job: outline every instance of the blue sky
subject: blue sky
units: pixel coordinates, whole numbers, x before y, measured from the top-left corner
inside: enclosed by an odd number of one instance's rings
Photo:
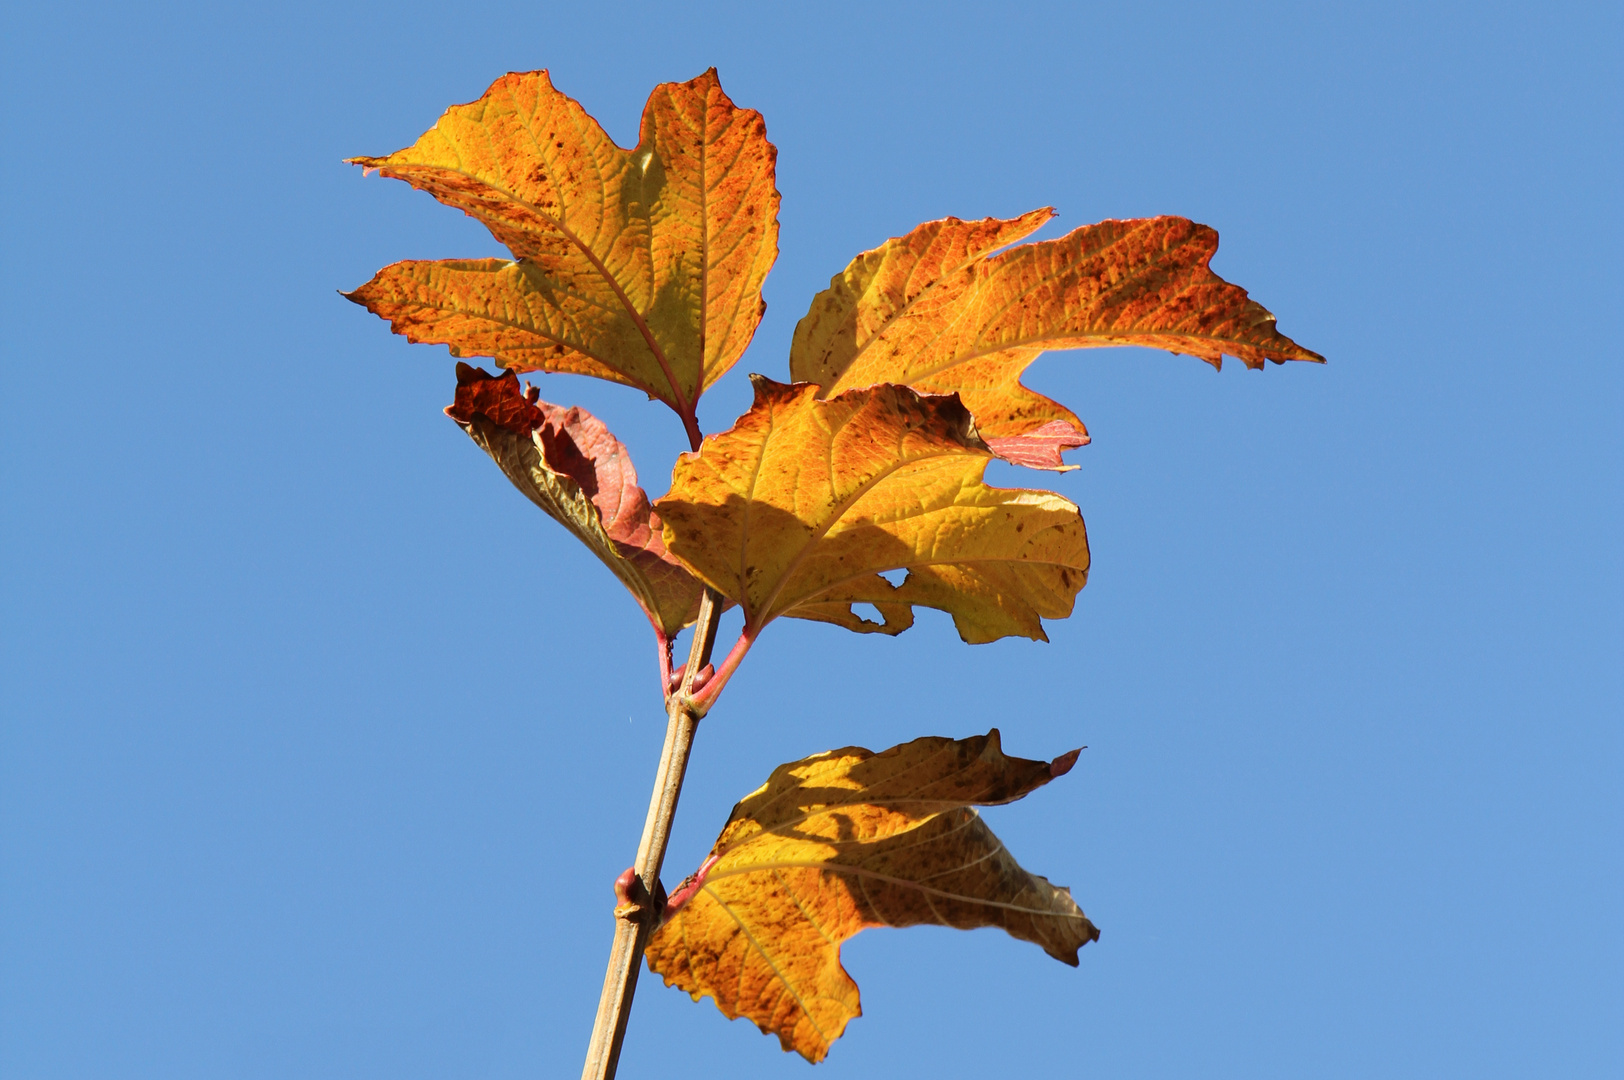
[[[821,1078],[1032,1073],[1126,1077],[1616,1077],[1624,1066],[1624,886],[1621,362],[1619,339],[1624,14],[1605,4],[488,5],[35,6],[10,12],[0,79],[9,108],[2,218],[5,434],[0,439],[0,1073],[12,1078],[573,1076],[584,1050],[610,937],[611,880],[632,858],[663,730],[646,625],[614,581],[514,491],[446,417],[453,363],[440,347],[410,346],[338,295],[392,260],[495,254],[477,223],[339,159],[396,150],[504,71],[543,68],[627,145],[649,89],[715,65],[734,100],[763,112],[778,151],[782,233],[766,318],[736,376],[701,403],[705,430],[721,430],[749,401],[744,370],[784,378],[789,335],[811,296],[854,254],[929,218],[1061,210],[1046,236],[1099,218],[1181,213],[1220,230],[1216,263],[1331,363],[1254,372],[1134,349],[1051,354],[1028,379],[1081,414],[1095,438],[1056,485],[1087,517],[1095,566],[1072,619],[1050,625],[1051,642],[965,646],[937,614],[892,641],[786,620],[769,629],[702,728],[666,871],[673,881],[699,862],[732,805],[779,763],[832,747],[1001,730],[1009,752],[1038,758],[1089,745],[1070,776],[987,818],[1026,866],[1070,887],[1104,933],[1073,971],[994,931],[872,931],[845,947],[866,1010],[816,1072]],[[806,1075],[772,1040],[644,977],[622,1066],[677,1077]],[[683,437],[670,413],[621,388],[560,376],[540,381],[547,399],[593,409],[631,446],[646,486],[658,495]]]

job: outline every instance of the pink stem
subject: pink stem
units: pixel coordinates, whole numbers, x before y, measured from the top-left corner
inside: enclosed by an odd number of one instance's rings
[[[711,707],[753,644],[755,636],[745,631],[739,637],[719,668],[698,693],[693,696],[694,705],[703,712]]]
[[[662,632],[656,630],[656,636],[660,675],[660,684],[662,688],[662,696],[669,693],[668,688],[672,681],[672,666],[671,662],[673,641]]]
[[[691,406],[685,411],[679,411],[679,415],[683,423],[686,433],[689,437],[692,451],[698,451],[702,442],[703,436],[698,424],[695,410]]]
[[[661,914],[662,923],[667,921],[680,911],[703,886],[710,870],[719,861],[720,855],[711,854],[696,872],[679,885],[678,889],[669,896]]]

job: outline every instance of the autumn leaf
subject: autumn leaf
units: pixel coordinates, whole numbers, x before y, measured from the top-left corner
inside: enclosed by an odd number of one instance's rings
[[[509,370],[582,373],[634,386],[672,406],[695,433],[694,406],[703,391],[737,362],[765,310],[760,287],[776,256],[778,194],[774,185],[775,153],[759,113],[734,107],[712,70],[688,82],[661,84],[647,101],[638,146],[621,150],[576,101],[555,90],[546,71],[505,75],[475,102],[451,108],[415,145],[385,157],[360,157],[350,161],[408,182],[483,222],[516,258],[395,263],[349,295],[413,341],[448,344],[454,356],[487,355]]]
[[[921,738],[878,754],[852,746],[781,766],[734,810],[701,870],[672,894],[667,918],[646,949],[649,968],[696,999],[709,995],[728,1018],[746,1017],[812,1062],[820,1061],[851,1019],[861,1015],[858,988],[839,962],[841,943],[867,927],[929,925],[1000,928],[1075,967],[1078,949],[1100,935],[1066,890],[1023,870],[971,807],[1016,801],[1072,767],[1077,751],[1048,762],[1005,757],[995,728],[986,735],[967,739]]]
[[[998,249],[1022,239],[1054,215],[1044,208],[1010,220],[935,220],[858,257],[816,297],[792,338],[791,378],[818,383],[826,396],[877,383],[904,383],[927,393],[959,393],[986,442],[1004,458],[1035,467],[1062,468],[1061,451],[1088,441],[1082,423],[1070,410],[1020,384],[1021,372],[1044,350],[1113,345],[1149,346],[1201,357],[1217,367],[1226,353],[1257,369],[1267,360],[1324,360],[1277,332],[1273,315],[1208,268],[1219,241],[1215,230],[1177,217],[1102,222],[1075,230],[1059,239],[1022,245],[996,255]]]
[[[1076,505],[1050,492],[993,488],[981,480],[992,453],[976,433],[969,414],[954,396],[925,396],[905,387],[881,385],[819,401],[815,384],[784,385],[755,375],[755,403],[731,430],[706,438],[699,452],[680,456],[669,494],[657,502],[668,548],[703,580],[743,607],[749,636],[780,615],[830,622],[861,632],[899,633],[912,624],[912,605],[920,604],[949,612],[964,640],[975,644],[1014,634],[1046,640],[1040,618],[1065,618],[1086,579],[1089,557],[1084,525]],[[862,619],[851,610],[854,603],[871,603],[882,614],[883,624]],[[904,582],[894,586],[883,573],[906,569]]]
[[[455,400],[445,411],[490,455],[519,490],[584,543],[625,584],[665,642],[695,619],[703,586],[665,549],[660,518],[651,509],[625,446],[596,418],[581,408],[554,406],[524,392],[512,371],[497,377],[459,362]]]

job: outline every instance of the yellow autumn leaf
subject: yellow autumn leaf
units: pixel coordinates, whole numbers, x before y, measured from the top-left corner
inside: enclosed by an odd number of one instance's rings
[[[629,151],[618,147],[578,103],[555,89],[545,71],[505,75],[475,102],[451,108],[412,146],[388,156],[355,158],[350,161],[406,181],[483,222],[517,259],[395,263],[350,295],[413,341],[448,344],[455,355],[488,355],[512,370],[583,373],[637,387],[671,405],[695,434],[694,407],[701,393],[738,360],[765,310],[760,287],[776,256],[778,194],[774,185],[775,153],[759,113],[737,108],[722,90],[713,69],[688,82],[663,84],[654,90],[644,111],[639,144]]]
[[[581,408],[553,406],[522,390],[511,371],[497,378],[479,369],[459,363],[454,404],[445,410],[494,461],[525,496],[581,540],[629,590],[665,644],[696,617],[703,586],[665,549],[660,519],[651,509],[625,446],[595,417]]]
[[[654,504],[664,522],[666,544],[697,576],[743,607],[749,637],[780,615],[831,622],[861,632],[899,633],[912,624],[912,605],[920,604],[949,612],[963,640],[975,643],[1016,635],[1046,640],[1040,618],[1066,618],[1086,578],[1089,560],[1085,527],[1076,505],[1051,492],[993,488],[981,478],[992,455],[956,396],[924,396],[908,388],[881,384],[820,401],[815,384],[785,385],[755,375],[754,406],[728,431],[706,438],[699,451],[679,457],[669,494]],[[885,619],[881,625],[852,612],[854,603],[871,603]],[[883,573],[907,570],[902,584],[893,585]]]
[[[737,804],[703,867],[672,894],[666,920],[645,949],[649,968],[696,999],[709,995],[728,1018],[745,1017],[812,1062],[821,1061],[850,1020],[861,1015],[858,988],[840,963],[840,944],[864,928],[931,924],[958,928],[999,927],[1075,967],[1079,948],[1100,936],[1066,889],[1021,868],[972,807],[1007,803],[1021,798],[1072,767],[1077,751],[1048,762],[1005,757],[997,729],[970,739],[921,738],[878,754],[853,746],[778,767],[765,785]]]
[[[1278,332],[1272,314],[1208,268],[1219,241],[1215,230],[1178,217],[1099,222],[1053,240],[996,250],[1023,238],[1053,216],[1045,208],[1011,220],[962,221],[952,218],[929,222],[858,257],[814,301],[794,333],[790,363],[792,379],[819,383],[825,396],[878,383],[902,383],[931,394],[959,393],[986,441],[1003,456],[1034,467],[1061,468],[1060,450],[1087,442],[1083,424],[1070,410],[1020,384],[1021,373],[1043,350],[1115,345],[1149,346],[1200,357],[1219,367],[1226,353],[1257,369],[1267,360],[1324,360]]]

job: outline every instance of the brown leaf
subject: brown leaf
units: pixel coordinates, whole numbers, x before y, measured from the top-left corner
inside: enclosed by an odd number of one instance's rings
[[[1043,350],[1112,345],[1149,346],[1201,357],[1217,367],[1226,353],[1257,369],[1267,360],[1324,360],[1277,332],[1273,315],[1208,269],[1219,240],[1214,230],[1177,217],[1104,222],[1076,229],[1065,237],[992,252],[1031,233],[1054,213],[1045,208],[1008,221],[945,219],[927,223],[857,258],[815,300],[795,331],[791,354],[792,378],[819,383],[825,396],[876,383],[902,383],[928,393],[959,393],[989,445],[1012,461],[1037,467],[1063,468],[1059,451],[1088,441],[1080,420],[1066,408],[1020,384],[1021,373]]]
[[[455,402],[445,410],[491,456],[518,489],[583,542],[628,588],[664,641],[695,619],[703,586],[665,548],[660,520],[640,487],[627,449],[593,415],[579,408],[555,406],[526,395],[512,371],[497,377],[459,362]]]
[[[1049,763],[1004,757],[997,729],[968,739],[921,738],[878,754],[851,746],[778,767],[765,785],[738,803],[700,872],[673,893],[667,919],[646,948],[650,969],[697,999],[709,995],[728,1018],[746,1017],[812,1062],[820,1061],[851,1019],[861,1014],[858,989],[840,963],[840,944],[864,928],[929,924],[961,928],[996,926],[1075,967],[1078,949],[1100,935],[1066,890],[1022,869],[971,806],[1003,804],[1021,798],[1071,768],[1076,750]]]
[[[778,194],[774,186],[775,148],[767,141],[760,113],[736,108],[723,91],[713,69],[688,82],[661,84],[645,107],[638,147],[621,150],[576,101],[557,91],[544,71],[505,75],[476,102],[453,107],[413,146],[386,157],[350,160],[417,187],[481,220],[517,259],[395,263],[350,295],[414,341],[447,343],[455,355],[489,355],[511,370],[583,373],[637,387],[669,403],[690,425],[699,394],[737,362],[765,310],[760,287],[776,256]]]
[[[707,437],[699,451],[679,457],[669,494],[657,502],[669,550],[723,595],[742,604],[749,636],[780,615],[832,622],[860,632],[899,633],[912,624],[912,604],[949,611],[963,639],[974,644],[1013,634],[1045,640],[1040,618],[1065,618],[1087,577],[1088,551],[1084,523],[1075,505],[1051,492],[992,488],[981,477],[992,456],[956,396],[926,397],[906,387],[878,385],[819,401],[813,384],[783,385],[754,375],[756,400],[730,431]],[[854,603],[872,603],[884,617],[884,625],[861,619],[851,610]],[[895,587],[881,574],[906,569],[907,579]]]

